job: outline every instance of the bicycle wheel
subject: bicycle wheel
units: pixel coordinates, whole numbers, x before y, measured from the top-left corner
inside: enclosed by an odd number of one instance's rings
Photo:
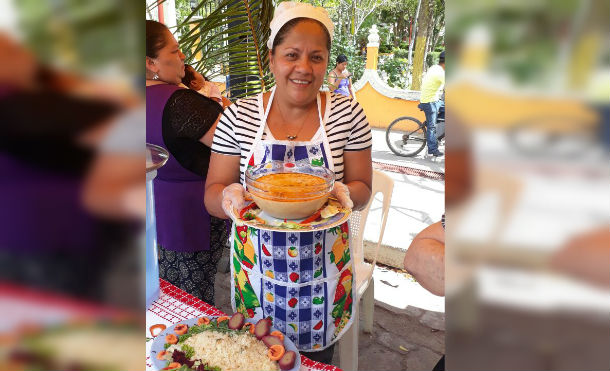
[[[391,151],[397,155],[405,157],[413,157],[423,150],[426,144],[426,130],[424,125],[418,120],[412,117],[402,117],[393,121],[388,127],[386,131],[386,141]]]
[[[583,155],[594,146],[596,137],[595,126],[596,122],[589,122],[585,121],[581,118],[577,118],[566,116],[537,116],[518,122],[508,129],[508,141],[511,146],[524,155],[533,156],[555,158],[577,158]]]

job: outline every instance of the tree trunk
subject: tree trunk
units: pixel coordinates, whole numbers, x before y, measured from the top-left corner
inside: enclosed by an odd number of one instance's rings
[[[412,33],[413,31],[413,36],[410,36],[410,40],[408,54],[408,65],[407,69],[409,76],[409,81],[412,81],[413,74],[412,72],[412,68],[413,48],[414,46],[417,27],[417,23],[419,16],[422,0],[418,0],[418,5],[416,10],[415,21],[414,25],[411,27]]]
[[[411,88],[413,90],[420,90],[424,63],[426,45],[429,35],[429,26],[432,21],[433,11],[433,0],[421,0],[421,7],[417,21],[417,25],[413,63],[413,76]]]
[[[429,24],[428,31],[428,39],[427,37],[424,59],[423,71],[424,75],[427,70],[427,56],[432,50],[433,52],[433,42],[434,30],[436,22],[436,18],[434,14],[434,9],[431,10],[432,13],[431,20]]]
[[[354,45],[355,39],[355,35],[356,29],[355,31],[356,25],[356,0],[352,0],[351,10],[350,15],[350,44]]]
[[[432,41],[432,50],[435,50],[436,46],[437,46],[441,30],[442,30],[444,22],[444,18],[443,20],[442,17],[438,23],[438,27],[435,27],[433,34]]]
[[[436,18],[433,13],[428,29],[428,37],[427,44],[426,53],[428,53],[433,50],[434,45],[433,47],[432,43],[434,34],[435,25],[436,23]]]
[[[409,45],[411,45],[411,38],[413,35],[413,17],[412,17],[410,18],[409,19]]]

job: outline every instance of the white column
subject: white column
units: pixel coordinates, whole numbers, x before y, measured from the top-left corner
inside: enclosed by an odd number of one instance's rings
[[[9,0],[5,1],[0,1],[0,31],[5,32],[17,39],[21,39],[21,33],[19,32],[18,19],[13,0]]]
[[[179,38],[180,34],[176,29],[177,21],[176,9],[175,4],[175,0],[166,0],[164,3],[164,8],[165,14],[164,12],[165,22],[166,26],[175,34],[176,38]]]
[[[146,15],[146,19],[149,20],[153,20],[158,21],[158,14],[156,8],[149,12],[148,9],[150,9],[154,6],[157,1],[158,0],[146,0],[146,10],[147,8]]]

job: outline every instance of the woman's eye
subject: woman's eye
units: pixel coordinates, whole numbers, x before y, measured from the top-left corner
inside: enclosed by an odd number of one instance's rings
[[[296,53],[288,53],[285,55],[289,58],[294,58],[296,57]]]
[[[318,55],[314,56],[311,58],[315,61],[322,61],[323,59],[323,57]]]

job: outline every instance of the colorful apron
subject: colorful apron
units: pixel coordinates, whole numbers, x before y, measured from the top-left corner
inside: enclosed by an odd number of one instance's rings
[[[255,319],[271,317],[274,326],[292,340],[301,351],[312,351],[323,350],[339,339],[348,329],[352,321],[354,271],[350,252],[348,222],[325,230],[303,232],[296,231],[280,232],[233,224],[230,240],[232,255],[231,273],[233,278],[231,288],[233,310]],[[316,166],[325,166],[333,170],[333,162],[320,111],[320,95],[317,100],[321,128],[310,142],[262,140],[267,118],[275,92],[273,88],[263,119],[263,124],[259,128],[250,152],[248,167],[273,160],[282,160],[286,162],[304,162]],[[262,107],[263,103],[261,93],[258,104]]]

